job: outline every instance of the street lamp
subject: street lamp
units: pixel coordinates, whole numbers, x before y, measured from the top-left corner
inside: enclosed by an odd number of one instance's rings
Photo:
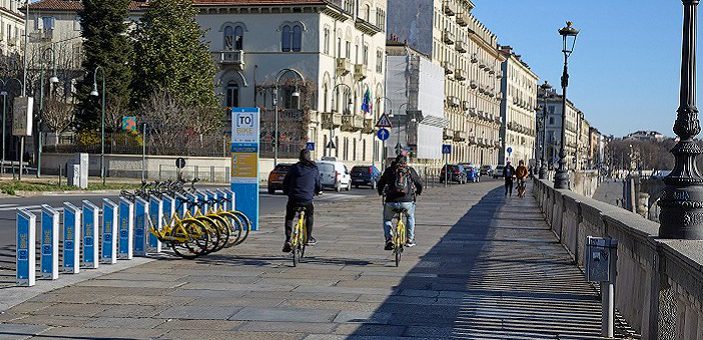
[[[351,99],[351,95],[352,91],[350,86],[345,84],[341,83],[334,86],[332,90],[332,104],[331,121],[329,125],[330,129],[329,137],[330,139],[328,143],[325,147],[328,151],[328,156],[331,157],[332,155],[332,149],[335,149],[337,146],[334,144],[333,139],[334,128],[333,119],[334,115],[337,111],[337,106],[336,108],[335,100],[337,96],[337,92],[338,87],[343,86],[348,90],[350,95],[347,102],[348,108],[350,111],[353,104]]]
[[[105,100],[106,96],[105,89],[106,81],[104,68],[101,66],[96,66],[94,73],[94,78],[93,89],[90,93],[91,96],[97,97],[100,95],[98,91],[97,83],[97,79],[98,71],[101,71],[102,86],[101,97],[101,146],[100,169],[100,176],[101,176],[103,185],[105,185],[105,164],[104,160],[105,152]]]
[[[20,87],[23,87],[22,83],[19,79],[15,78],[10,78],[12,79],[4,80],[0,79],[0,84],[2,84],[2,90],[0,94],[3,98],[2,123],[2,153],[0,167],[0,176],[4,175],[4,167],[6,159],[6,125],[7,98],[8,94],[7,89],[7,85],[12,81],[16,81]]]
[[[48,47],[41,53],[41,57],[40,86],[39,115],[37,159],[37,177],[41,176],[42,143],[44,104],[44,63],[47,59],[47,53],[50,53],[51,63],[52,63],[53,75],[49,79],[49,94],[51,97],[51,86],[59,82],[56,72],[55,52],[53,48]]]
[[[546,80],[540,87],[543,91],[542,122],[541,141],[541,159],[540,161],[541,165],[539,171],[539,179],[545,179],[547,175],[548,168],[545,157],[546,151],[546,135],[547,113],[547,92],[553,88]]]
[[[304,84],[305,80],[301,73],[293,69],[287,68],[280,70],[276,79],[275,88],[274,104],[275,108],[275,120],[274,143],[275,147],[274,154],[274,166],[276,166],[278,160],[279,138],[279,112],[278,108],[279,96],[279,83],[282,77],[288,73],[292,73],[299,77]],[[300,98],[300,93],[296,86],[295,91],[290,95],[293,97]]]
[[[566,22],[567,25],[559,30],[559,34],[563,37],[563,45],[564,63],[563,74],[561,79],[562,91],[562,121],[561,142],[559,158],[559,166],[556,172],[554,182],[554,187],[557,189],[569,189],[569,174],[566,165],[566,153],[565,149],[566,141],[566,107],[568,80],[569,76],[568,71],[568,59],[573,51],[579,30],[578,30],[572,26],[572,22]]]

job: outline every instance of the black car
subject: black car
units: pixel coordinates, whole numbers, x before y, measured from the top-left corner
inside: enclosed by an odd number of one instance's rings
[[[375,189],[381,175],[380,170],[373,165],[367,166],[356,166],[352,168],[351,173],[352,184],[357,188],[362,185],[371,187]]]
[[[439,179],[440,183],[444,183],[445,177],[450,182],[455,182],[461,184],[467,183],[467,179],[466,174],[462,166],[458,165],[445,165],[442,169]]]

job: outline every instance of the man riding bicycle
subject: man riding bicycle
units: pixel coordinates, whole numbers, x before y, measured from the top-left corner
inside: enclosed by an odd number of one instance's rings
[[[416,171],[408,165],[408,158],[407,154],[400,154],[384,172],[378,183],[377,189],[380,196],[386,193],[383,215],[383,224],[385,240],[385,250],[393,250],[394,246],[392,239],[392,220],[397,209],[405,209],[407,212],[407,233],[408,239],[406,243],[407,248],[415,246],[414,234],[415,220],[414,216],[416,196],[421,195],[423,188],[420,178]]]
[[[316,164],[311,159],[310,151],[306,149],[300,150],[299,162],[290,168],[285,177],[283,183],[283,191],[288,197],[285,219],[285,242],[282,251],[286,253],[292,251],[290,241],[293,224],[297,208],[302,207],[306,209],[306,227],[308,239],[306,244],[311,246],[316,244],[316,240],[312,236],[314,216],[313,196],[323,190],[320,181],[320,174]]]

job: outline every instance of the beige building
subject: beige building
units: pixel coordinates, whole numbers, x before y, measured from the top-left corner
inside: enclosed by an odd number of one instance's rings
[[[591,125],[585,117],[583,112],[579,111],[579,126],[578,145],[577,170],[586,169],[589,167],[591,155],[590,152],[590,131]]]
[[[547,109],[545,144],[546,152],[546,156],[545,160],[550,167],[557,166],[559,152],[562,141],[561,137],[562,129],[562,96],[558,94],[553,89],[546,92],[546,111]],[[579,111],[571,101],[567,99],[566,104],[566,144],[565,146],[567,166],[568,169],[574,169],[576,165],[576,151],[579,127]],[[539,90],[539,103],[543,102],[545,93]]]
[[[406,43],[410,47],[429,57],[431,61],[444,69],[445,76],[444,115],[448,123],[443,134],[444,143],[452,145],[452,153],[448,160],[453,163],[464,162],[497,165],[500,146],[499,133],[501,124],[500,111],[501,86],[500,79],[502,75],[501,65],[506,58],[497,50],[497,37],[473,16],[472,11],[474,4],[469,0],[388,0],[388,33],[392,39]]]
[[[21,53],[24,42],[23,38],[25,29],[25,24],[24,15],[20,12],[19,7],[25,2],[20,0],[0,0],[0,49],[3,55],[7,56],[16,53]]]
[[[499,159],[503,162],[510,160],[515,164],[522,159],[528,165],[530,160],[535,158],[537,82],[538,77],[522,59],[520,55],[515,54],[510,46],[502,46],[501,51],[507,60],[502,64],[502,71],[504,75],[502,79],[502,90],[504,94],[501,105],[501,114],[504,124],[501,129],[502,146]]]

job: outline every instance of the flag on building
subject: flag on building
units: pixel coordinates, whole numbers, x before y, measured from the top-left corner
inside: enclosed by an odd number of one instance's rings
[[[361,109],[365,116],[369,116],[370,115],[372,111],[371,94],[369,89],[367,88],[362,101]]]

